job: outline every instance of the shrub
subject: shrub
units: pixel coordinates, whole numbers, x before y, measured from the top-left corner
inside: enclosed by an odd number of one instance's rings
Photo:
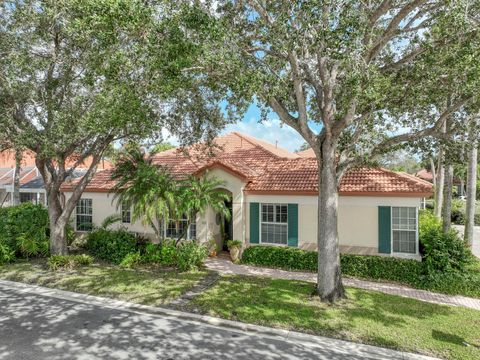
[[[139,252],[134,252],[136,253],[130,253],[125,256],[120,263],[121,266],[128,268],[132,268],[137,266],[144,262],[143,258]]]
[[[136,243],[136,239],[134,235],[123,229],[116,230],[96,229],[89,234],[87,238],[87,248],[91,254],[100,259],[112,262],[118,264],[120,264],[125,257],[129,254],[137,252]]]
[[[392,257],[368,256],[345,254],[341,254],[341,265],[342,273],[348,276],[369,279],[394,281],[397,282],[403,282],[411,284],[419,284],[422,278],[422,263],[415,260],[394,258]]]
[[[318,256],[317,252],[300,250],[300,249],[288,247],[268,246],[252,246],[245,249],[242,256],[242,262],[246,264],[260,265],[270,267],[281,268],[289,270],[296,270],[317,271],[317,266]]]
[[[48,218],[48,212],[43,206],[30,203],[26,203],[16,206],[0,208],[0,243],[6,246],[18,256],[27,257],[42,255],[48,253],[48,227],[49,223]]]
[[[457,232],[453,229],[446,233],[442,232],[442,227],[440,222],[434,215],[429,212],[421,212],[419,219],[419,233],[420,247],[424,264],[425,272],[429,277],[434,278],[436,273],[442,273],[463,272],[466,266],[472,258],[472,254],[464,242],[458,236]]]
[[[47,262],[48,266],[51,270],[67,269],[71,270],[80,266],[90,266],[93,262],[93,258],[88,255],[83,254],[81,255],[54,255],[50,256]]]
[[[8,246],[7,244],[3,243],[0,242],[0,265],[7,263],[13,262],[15,259],[15,251]]]
[[[376,256],[366,256],[346,254],[341,254],[341,268],[344,275],[363,278],[391,280],[392,281],[418,281],[421,275],[421,263],[415,260],[411,260]],[[242,259],[242,263],[281,268],[289,270],[317,271],[318,267],[318,253],[314,251],[307,251],[295,248],[283,247],[259,246],[254,246],[245,249]]]
[[[191,241],[185,241],[178,246],[177,251],[177,261],[176,265],[180,271],[186,271],[193,270],[201,266],[202,266],[208,255],[208,251],[206,247],[195,242]]]

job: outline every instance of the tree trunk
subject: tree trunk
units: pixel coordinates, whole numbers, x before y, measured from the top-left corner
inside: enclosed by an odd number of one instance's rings
[[[476,134],[476,122],[474,121],[470,129],[469,137],[469,141],[472,147],[469,152],[468,156],[467,177],[466,206],[466,218],[465,225],[464,240],[472,247],[474,228],[474,220],[476,204],[476,193],[477,171],[478,140]]]
[[[338,191],[335,161],[335,142],[331,139],[327,138],[322,144],[321,154],[322,154],[319,164],[319,188],[318,211],[318,278],[317,291],[322,301],[332,302],[345,297],[345,291],[342,282],[341,276],[337,222],[338,218]]]
[[[443,230],[445,233],[449,231],[451,226],[452,199],[453,185],[453,174],[454,172],[453,165],[450,164],[446,166],[445,175],[445,179],[444,192],[443,196],[444,200],[442,214],[442,218]]]
[[[436,171],[435,162],[433,157],[430,157],[430,164],[432,176],[432,181],[435,188],[437,185],[437,180]]]
[[[438,162],[436,180],[435,195],[434,213],[437,218],[441,218],[443,201],[443,197],[445,177],[445,167],[443,162],[444,160],[443,149],[444,148],[440,147],[438,155]]]
[[[12,204],[15,206],[20,204],[20,175],[21,169],[22,153],[18,149],[16,150],[15,151],[15,169],[14,173],[13,190]]]
[[[67,224],[69,217],[62,216],[62,210],[59,206],[58,200],[56,201],[49,200],[48,209],[50,225],[50,253],[53,255],[66,255],[68,252],[66,239],[65,234],[65,228]]]

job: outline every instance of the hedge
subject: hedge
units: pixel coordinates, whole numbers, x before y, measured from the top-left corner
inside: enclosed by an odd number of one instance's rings
[[[438,271],[434,273],[429,272],[426,262],[389,257],[342,254],[340,255],[342,275],[371,280],[378,280],[398,282],[417,288],[451,294],[458,294],[480,298],[480,261],[472,259],[463,272],[446,272]],[[245,264],[299,271],[317,271],[317,251],[307,251],[294,248],[267,246],[251,246],[244,250],[241,261]]]
[[[341,254],[341,267],[343,275],[369,279],[387,280],[401,282],[418,283],[422,274],[422,263],[415,260],[401,259],[388,257]],[[251,246],[244,250],[242,257],[242,263],[247,264],[278,268],[287,270],[310,271],[317,271],[318,254],[314,251],[308,251],[295,248],[264,246]]]

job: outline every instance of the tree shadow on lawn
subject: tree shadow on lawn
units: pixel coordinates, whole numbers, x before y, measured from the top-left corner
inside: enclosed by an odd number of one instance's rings
[[[171,271],[156,270],[152,271],[138,271],[103,265],[102,266],[94,265],[88,267],[71,270],[64,270],[52,271],[48,269],[45,262],[34,264],[16,264],[11,268],[0,273],[0,278],[54,288],[119,299],[149,305],[163,305],[186,292],[205,276],[205,272],[176,273]]]
[[[331,305],[323,303],[314,295],[315,285],[307,282],[243,276],[223,276],[215,287],[208,290],[192,301],[190,308],[229,319],[283,328],[321,335],[375,344],[392,348],[406,347],[405,340],[397,340],[397,333],[409,337],[402,333],[404,328],[410,332],[416,321],[436,316],[447,316],[452,314],[452,310],[448,307],[371,291],[348,289],[349,298]]]

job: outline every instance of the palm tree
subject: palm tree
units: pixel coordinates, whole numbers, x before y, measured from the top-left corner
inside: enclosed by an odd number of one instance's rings
[[[154,165],[151,156],[146,156],[138,144],[130,144],[116,156],[117,157],[111,179],[117,181],[112,190],[118,208],[124,204],[132,209],[132,221],[141,220],[143,224],[151,226],[158,240],[163,240],[163,222],[169,218],[170,209],[175,208],[176,183],[166,168]]]
[[[178,217],[185,215],[187,219],[187,225],[184,231],[177,240],[180,240],[185,235],[191,223],[196,217],[198,213],[204,213],[207,208],[212,208],[215,212],[220,214],[230,220],[231,215],[229,210],[225,204],[225,201],[229,200],[229,195],[219,190],[224,184],[224,182],[214,177],[202,177],[190,176],[179,184],[178,199],[176,210]]]

